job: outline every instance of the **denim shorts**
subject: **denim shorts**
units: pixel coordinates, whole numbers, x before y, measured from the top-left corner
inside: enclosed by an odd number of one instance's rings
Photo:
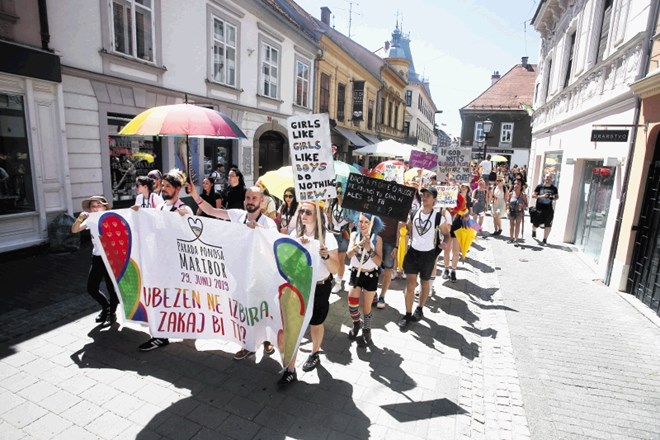
[[[395,259],[392,256],[392,252],[395,247],[395,243],[389,243],[383,242],[383,259],[381,265],[383,269],[390,269],[394,268]]]
[[[346,253],[349,245],[349,240],[344,238],[343,234],[341,233],[333,233],[338,245],[338,253]]]

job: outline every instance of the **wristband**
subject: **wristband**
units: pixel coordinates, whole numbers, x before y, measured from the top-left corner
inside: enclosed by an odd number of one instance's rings
[[[204,200],[200,198],[201,199],[196,200],[196,204],[199,205],[201,205],[204,201]]]

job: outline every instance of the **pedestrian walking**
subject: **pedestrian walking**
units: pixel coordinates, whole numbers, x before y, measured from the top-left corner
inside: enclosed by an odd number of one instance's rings
[[[498,177],[495,185],[491,191],[488,200],[492,203],[491,214],[492,212],[494,230],[493,234],[494,236],[501,235],[502,229],[501,217],[506,213],[506,205],[508,197],[508,190],[504,184],[504,180],[502,177]]]
[[[143,208],[155,208],[164,202],[163,201],[162,197],[154,192],[154,180],[148,176],[138,176],[136,179],[136,189],[138,193],[134,205],[138,205]]]
[[[285,198],[278,211],[277,219],[279,223],[279,232],[287,235],[296,230],[298,202],[296,198],[294,187],[289,187],[284,192],[283,198]]]
[[[109,325],[116,321],[116,310],[119,303],[119,299],[110,275],[107,270],[102,258],[102,249],[94,240],[93,244],[92,257],[87,282],[87,291],[91,297],[99,303],[101,310],[94,322],[104,325]],[[102,212],[112,208],[104,196],[96,195],[88,198],[82,201],[82,211],[77,218],[71,228],[71,233],[78,233],[89,228],[86,221],[90,213]],[[100,290],[101,281],[104,281],[108,292],[108,297]]]
[[[306,372],[314,370],[320,363],[320,353],[324,335],[324,323],[329,311],[330,304],[329,299],[331,294],[333,275],[337,271],[339,263],[336,240],[332,233],[327,233],[325,216],[315,202],[305,201],[301,205],[297,215],[296,230],[290,234],[297,238],[305,247],[310,248],[312,243],[317,243],[319,251],[320,263],[317,269],[317,275],[312,316],[309,325],[312,342],[312,351],[303,365],[302,370]],[[297,377],[295,367],[297,355],[294,356],[279,381],[277,385],[286,385],[296,381]],[[317,217],[320,213],[320,228],[318,227],[319,221]]]
[[[346,255],[350,258],[350,279],[349,283],[351,287],[348,297],[348,307],[350,316],[353,322],[353,327],[349,332],[349,338],[356,341],[362,328],[362,340],[357,342],[362,345],[369,345],[372,340],[371,331],[372,309],[373,299],[376,294],[379,276],[379,268],[382,262],[383,248],[382,238],[377,233],[383,228],[383,224],[379,217],[370,214],[360,213],[357,230],[351,233],[349,248]],[[360,303],[362,303],[361,309],[364,320],[361,322],[360,309]]]
[[[345,270],[345,260],[349,243],[352,226],[348,211],[342,207],[343,195],[343,191],[341,184],[337,183],[336,187],[337,197],[331,203],[329,208],[328,217],[329,222],[328,227],[335,237],[338,244],[338,256],[340,265],[335,278],[335,284],[332,290],[333,293],[339,293],[343,288],[342,284]]]
[[[507,205],[508,207],[508,217],[510,224],[510,236],[509,243],[513,243],[516,247],[519,246],[519,236],[521,224],[524,218],[524,212],[528,205],[527,197],[522,188],[522,183],[518,180],[514,183],[512,191],[510,191]]]
[[[554,203],[559,197],[557,188],[553,183],[553,174],[545,174],[543,183],[537,186],[532,194],[532,198],[536,199],[536,203],[535,207],[536,211],[535,217],[532,221],[532,237],[536,239],[536,231],[539,226],[543,224],[544,233],[541,245],[546,245],[552,226],[554,215]]]

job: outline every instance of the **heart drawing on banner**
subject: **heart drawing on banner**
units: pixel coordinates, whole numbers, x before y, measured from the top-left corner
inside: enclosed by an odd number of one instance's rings
[[[201,236],[203,229],[203,223],[201,219],[197,218],[189,217],[188,220],[188,224],[191,229],[197,238]]]

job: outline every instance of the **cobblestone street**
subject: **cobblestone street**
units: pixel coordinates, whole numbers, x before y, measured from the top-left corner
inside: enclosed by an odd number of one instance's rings
[[[438,277],[423,320],[402,333],[395,323],[403,306],[403,280],[396,280],[387,296],[388,308],[374,311],[373,348],[360,348],[346,337],[350,322],[344,293],[333,295],[320,368],[307,374],[298,368],[299,382],[282,391],[275,386],[281,368],[275,359],[258,352],[256,357],[234,362],[235,345],[216,341],[180,341],[151,353],[139,353],[137,347],[148,335],[134,325],[102,329],[94,325],[95,306],[84,290],[89,252],[88,243],[76,254],[26,256],[0,263],[1,276],[7,280],[26,267],[47,282],[12,283],[11,297],[0,315],[3,342],[0,363],[0,433],[2,439],[44,438],[69,439],[206,439],[333,439],[356,438],[447,439],[507,439],[660,438],[657,410],[660,405],[660,328],[658,318],[633,298],[602,285],[570,245],[541,247],[529,236],[521,249],[493,237],[476,240],[465,263],[460,263],[456,284]],[[312,344],[304,339],[298,363],[302,363]]]

